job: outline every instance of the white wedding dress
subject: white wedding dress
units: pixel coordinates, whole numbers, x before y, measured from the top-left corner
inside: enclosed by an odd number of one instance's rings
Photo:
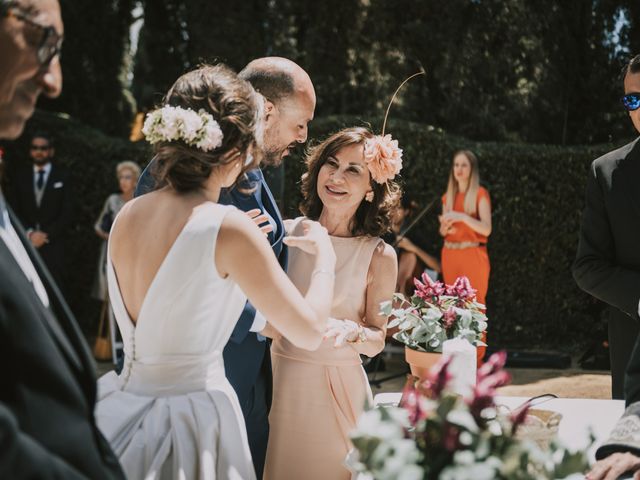
[[[110,256],[107,261],[108,286],[113,309],[124,340],[125,364],[121,375],[110,372],[99,379],[96,415],[98,426],[105,435],[119,459],[128,478],[133,480],[144,479],[255,479],[243,418],[236,394],[225,377],[222,352],[242,311],[246,298],[236,283],[218,275],[214,262],[217,235],[224,216],[235,207],[206,203],[197,208],[173,244],[151,284],[141,307],[137,323],[133,324],[125,308]]]

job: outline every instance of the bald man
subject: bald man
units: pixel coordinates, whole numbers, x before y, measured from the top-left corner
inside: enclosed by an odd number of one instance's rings
[[[249,82],[265,99],[265,109],[262,165],[277,167],[296,145],[307,141],[308,123],[313,119],[316,102],[314,87],[307,73],[299,66],[290,60],[279,57],[266,57],[252,61],[239,73],[239,77]],[[268,416],[271,400],[272,375],[268,341],[259,333],[266,325],[265,318],[248,302],[223,353],[226,375],[237,394],[244,414],[249,442],[257,478],[262,478],[269,431]],[[287,262],[287,251],[282,241],[285,234],[282,218],[275,201],[260,169],[247,172],[247,179],[235,188],[221,192],[219,203],[233,205],[249,214],[267,235],[275,255],[285,270]],[[142,174],[136,190],[136,196],[152,190],[155,184],[151,174],[154,164],[153,160]]]
[[[2,383],[0,390],[0,478],[75,479],[123,479],[124,475],[115,456],[96,426],[93,413],[96,393],[94,366],[89,350],[70,311],[38,254],[34,250],[21,227],[6,206],[0,191],[0,376]],[[50,97],[58,96],[63,82],[59,61],[63,28],[58,0],[0,0],[0,139],[13,139],[21,134],[41,92]]]

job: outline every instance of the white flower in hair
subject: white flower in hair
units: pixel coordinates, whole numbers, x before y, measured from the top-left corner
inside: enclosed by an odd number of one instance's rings
[[[190,110],[188,110],[186,114],[182,118],[182,123],[181,127],[184,140],[188,143],[196,141],[201,134],[202,129],[204,121],[200,114]]]
[[[223,134],[218,123],[212,117],[202,110],[201,109],[201,114],[207,115],[212,118],[209,120],[205,120],[202,137],[196,142],[196,147],[205,151],[213,150],[222,144]]]
[[[198,112],[180,107],[175,107],[167,105],[148,114],[143,127],[142,132],[151,144],[162,142],[180,141],[207,152],[215,149],[222,145],[223,134],[219,124],[212,115],[203,110]]]

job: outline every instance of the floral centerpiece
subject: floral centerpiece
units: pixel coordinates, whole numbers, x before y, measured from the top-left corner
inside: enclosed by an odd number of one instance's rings
[[[405,388],[400,407],[378,407],[363,413],[351,438],[355,449],[349,460],[350,467],[364,478],[380,480],[512,480],[563,479],[587,470],[586,448],[578,452],[571,452],[553,441],[548,449],[543,449],[533,441],[519,438],[516,433],[525,420],[528,409],[527,405],[508,413],[499,409],[495,401],[495,390],[510,380],[509,374],[503,369],[506,358],[504,351],[493,355],[478,371],[478,381],[472,392],[465,398],[448,391],[450,376],[448,370],[450,359],[443,360],[431,370],[427,380],[417,384],[410,380]],[[584,478],[580,475],[572,478]]]
[[[381,313],[389,317],[394,317],[388,324],[389,328],[398,327],[399,331],[392,336],[411,349],[426,352],[441,352],[443,342],[448,339],[463,338],[475,346],[485,346],[481,338],[487,327],[487,318],[483,312],[484,306],[476,301],[476,290],[472,288],[467,277],[459,277],[453,285],[446,285],[441,282],[432,280],[424,273],[421,280],[414,279],[416,290],[410,299],[399,293],[394,294],[393,300],[381,303]]]

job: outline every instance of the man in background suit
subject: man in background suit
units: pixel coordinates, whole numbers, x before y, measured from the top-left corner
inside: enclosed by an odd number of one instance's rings
[[[2,384],[0,391],[0,479],[124,479],[123,474],[115,456],[96,426],[93,413],[96,393],[94,368],[88,348],[74,319],[40,257],[27,238],[20,224],[7,207],[0,190],[0,376]],[[31,115],[40,92],[52,98],[59,95],[62,83],[59,58],[63,29],[58,0],[0,0],[0,131],[0,139],[15,139],[22,131],[26,121]]]
[[[264,147],[262,164],[266,166],[278,166],[295,146],[307,140],[307,125],[313,118],[316,101],[314,87],[307,73],[299,66],[290,60],[278,57],[266,57],[252,61],[239,73],[239,77],[249,82],[265,99],[265,118]],[[271,403],[272,376],[268,341],[259,332],[266,326],[265,318],[248,302],[223,353],[226,375],[238,396],[245,420],[251,452],[257,478],[262,478],[269,430],[268,414]],[[265,232],[282,267],[286,269],[287,251],[282,242],[285,232],[281,216],[273,196],[260,169],[247,172],[247,178],[235,188],[221,193],[220,203],[233,205],[248,213]],[[136,197],[153,189],[155,183],[150,173],[153,168],[153,160],[143,172],[136,190]],[[251,193],[242,193],[247,187],[252,188]]]
[[[73,204],[73,196],[72,187],[68,172],[64,167],[57,165],[53,162],[54,153],[53,138],[43,131],[33,134],[30,145],[30,157],[32,165],[15,172],[9,197],[9,203],[25,228],[32,245],[37,249],[61,290],[64,292],[65,262],[65,243],[72,222]]]
[[[583,215],[577,254],[573,269],[573,275],[579,287],[611,306],[609,322],[609,344],[612,379],[612,395],[614,399],[625,399],[628,404],[640,400],[640,361],[630,363],[631,353],[640,360],[640,350],[637,345],[640,301],[640,190],[640,143],[636,140],[595,160],[591,165],[586,190],[586,203]],[[624,70],[624,92],[623,103],[636,130],[640,133],[640,54],[631,60]]]

